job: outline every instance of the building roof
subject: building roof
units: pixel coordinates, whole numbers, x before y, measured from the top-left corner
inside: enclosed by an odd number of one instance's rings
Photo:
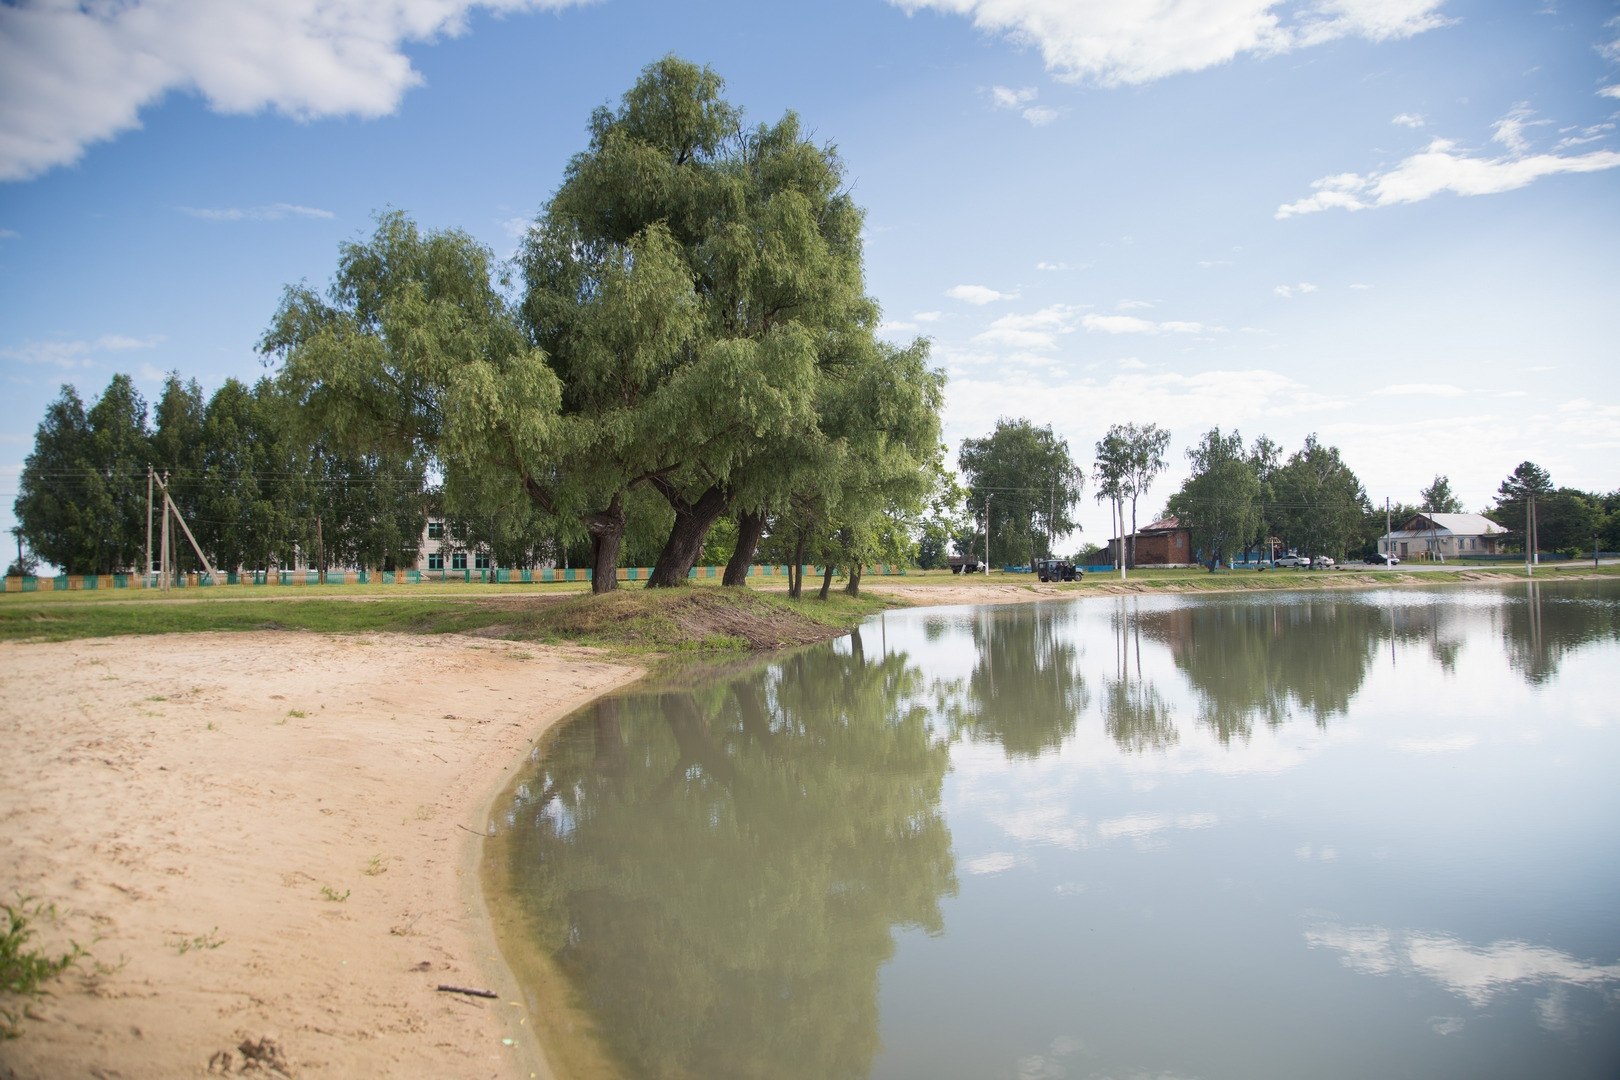
[[[1143,526],[1134,533],[1128,535],[1143,537],[1150,534],[1174,532],[1183,528],[1178,519],[1173,516],[1168,516]],[[1116,536],[1112,536],[1108,539],[1108,543],[1117,543],[1120,538]]]
[[[1422,534],[1441,532],[1459,536],[1481,536],[1500,535],[1509,532],[1506,528],[1480,514],[1454,514],[1425,512],[1412,516],[1397,533]],[[1424,525],[1424,521],[1432,523],[1432,528]]]

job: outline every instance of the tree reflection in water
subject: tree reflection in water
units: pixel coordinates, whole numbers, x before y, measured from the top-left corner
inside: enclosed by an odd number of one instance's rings
[[[1549,683],[1557,674],[1564,657],[1582,646],[1596,641],[1620,637],[1620,606],[1602,600],[1598,582],[1562,583],[1555,589],[1547,589],[1541,582],[1527,581],[1506,606],[1501,638],[1510,666],[1532,684]]]
[[[1388,630],[1384,615],[1378,608],[1333,598],[1297,597],[1286,603],[1223,602],[1185,605],[1169,610],[1140,612],[1137,616],[1147,636],[1168,646],[1175,663],[1199,695],[1199,722],[1209,727],[1222,744],[1250,738],[1257,719],[1276,727],[1300,712],[1324,728],[1330,717],[1344,712],[1363,681],[1378,643]]]
[[[933,736],[919,702],[920,674],[903,653],[869,659],[857,637],[848,653],[816,648],[718,680],[708,677],[598,703],[589,722],[564,725],[529,783],[522,785],[505,854],[535,941],[555,958],[595,1017],[609,1050],[632,1076],[729,1077],[866,1076],[877,1049],[877,971],[892,952],[896,928],[942,929],[939,901],[957,890],[951,841],[939,804],[949,749]]]
[[[978,659],[965,684],[951,683],[939,706],[952,732],[979,742],[997,742],[1009,759],[1028,759],[1056,749],[1075,729],[1078,718],[1090,702],[1070,624],[1074,615],[1062,608],[1031,607],[1014,610],[983,609],[970,625]]]
[[[1168,749],[1179,741],[1170,706],[1163,693],[1142,674],[1141,623],[1134,610],[1134,601],[1121,600],[1110,618],[1116,645],[1113,677],[1105,680],[1102,701],[1104,722],[1109,735],[1120,748],[1127,752]]]

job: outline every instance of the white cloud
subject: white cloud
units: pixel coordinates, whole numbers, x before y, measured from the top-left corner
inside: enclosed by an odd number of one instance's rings
[[[1415,129],[1424,127],[1426,123],[1425,118],[1418,114],[1401,113],[1392,118],[1392,123],[1402,126]]]
[[[1527,105],[1521,103],[1493,124],[1492,140],[1506,147],[1514,155],[1524,155],[1529,149],[1529,142],[1525,135],[1525,128],[1532,126],[1539,126],[1548,122],[1530,119],[1534,115]]]
[[[998,108],[1011,109],[1016,109],[1035,99],[1039,93],[1036,89],[1027,87],[1015,90],[1004,86],[997,85],[991,88],[990,93],[993,102]]]
[[[334,218],[334,214],[327,210],[286,203],[276,203],[257,207],[214,209],[183,207],[179,208],[184,214],[204,220],[220,222],[229,221],[273,221],[290,217],[325,220]]]
[[[1043,271],[1057,272],[1084,269],[1085,265],[1076,265],[1065,262],[1057,261],[1043,261],[1036,263],[1036,269]]]
[[[1156,4],[1126,4],[1111,0],[890,0],[908,13],[929,9],[971,18],[977,29],[1039,48],[1047,69],[1065,81],[1090,81],[1109,86],[1145,83],[1174,74],[1197,71],[1229,62],[1243,54],[1266,56],[1353,36],[1379,41],[1408,37],[1448,23],[1438,12],[1443,0],[1165,0]]]
[[[15,239],[20,237],[20,234],[15,230],[7,228],[0,228],[0,239]]]
[[[1087,314],[1080,320],[1085,329],[1112,334],[1140,334],[1155,335],[1163,333],[1178,334],[1199,334],[1224,331],[1222,327],[1212,327],[1196,322],[1174,320],[1161,322],[1155,322],[1135,316],[1121,315],[1101,315]]]
[[[1154,306],[1151,302],[1133,299],[1121,299],[1115,307],[1119,310],[1133,310],[1150,309]]]
[[[942,312],[935,310],[914,313],[912,317],[914,321],[921,323],[929,323],[937,321],[942,317]]]
[[[1375,287],[1370,284],[1357,282],[1350,284],[1349,288],[1353,290],[1362,291],[1370,290]]]
[[[1382,387],[1371,392],[1376,396],[1431,396],[1454,397],[1466,395],[1467,391],[1462,388],[1449,384],[1399,384]]]
[[[1512,148],[1507,156],[1492,159],[1470,156],[1450,140],[1437,139],[1387,172],[1366,174],[1344,173],[1322,178],[1312,184],[1315,194],[1279,207],[1274,216],[1279,219],[1331,209],[1360,210],[1421,201],[1447,191],[1466,196],[1501,193],[1516,190],[1541,178],[1555,174],[1596,172],[1620,166],[1620,152],[1605,150],[1576,155],[1523,153],[1525,120],[1510,116],[1497,123],[1495,139]]]
[[[998,108],[1018,111],[1023,118],[1033,126],[1043,126],[1057,120],[1062,114],[1062,110],[1048,106],[1037,106],[1029,104],[1038,97],[1038,90],[1029,87],[1016,89],[995,85],[989,91],[993,104]]]
[[[994,321],[988,329],[972,338],[975,343],[1006,346],[1019,349],[1048,350],[1056,346],[1058,336],[1074,332],[1076,309],[1068,305],[1054,305],[1030,314],[1009,314]]]
[[[973,305],[982,306],[998,301],[1015,298],[1017,293],[1004,293],[978,284],[965,284],[952,287],[945,292],[947,296]]]
[[[1599,95],[1612,98],[1620,98],[1620,84],[1607,86],[1602,88],[1598,91]]]
[[[1285,299],[1289,299],[1296,295],[1306,295],[1318,291],[1318,286],[1307,282],[1302,282],[1294,285],[1279,285],[1273,288],[1274,294]]]
[[[251,114],[267,108],[298,119],[354,115],[373,119],[395,111],[405,91],[423,82],[401,46],[462,34],[472,11],[511,12],[559,8],[574,0],[340,0],[126,0],[80,4],[53,0],[24,0],[0,6],[0,180],[22,180],[77,160],[87,146],[140,126],[139,112],[173,91],[198,93],[220,114]]]
[[[124,335],[108,334],[91,341],[78,340],[66,341],[35,341],[12,347],[0,348],[0,358],[30,365],[52,366],[65,370],[84,369],[94,367],[98,353],[151,349],[155,347],[164,339],[160,336],[137,338]]]

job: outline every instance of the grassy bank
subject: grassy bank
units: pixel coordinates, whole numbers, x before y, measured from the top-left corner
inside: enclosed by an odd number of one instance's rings
[[[20,594],[0,600],[0,641],[58,641],[92,637],[219,631],[277,630],[340,633],[388,631],[421,634],[468,633],[509,639],[597,646],[627,654],[725,652],[803,644],[839,636],[868,615],[895,605],[892,599],[867,596],[855,600],[837,591],[824,602],[811,597],[795,603],[782,594],[704,586],[659,590],[631,587],[597,598],[581,591],[487,586],[424,595],[414,585],[407,590],[369,590],[362,594],[265,596],[262,590],[199,590],[190,594],[134,593],[111,599],[92,594]]]

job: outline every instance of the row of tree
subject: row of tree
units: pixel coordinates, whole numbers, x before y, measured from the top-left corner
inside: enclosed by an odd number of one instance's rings
[[[301,553],[320,565],[356,565],[383,568],[414,564],[422,528],[426,472],[422,458],[343,449],[309,433],[269,378],[250,386],[230,379],[206,401],[198,384],[170,374],[152,414],[128,375],[118,374],[88,410],[70,385],[48,409],[22,473],[15,507],[19,536],[31,549],[11,570],[30,573],[37,557],[72,573],[115,573],[143,566],[147,553],[149,502],[148,467],[167,477],[171,496],[212,564],[228,568],[291,565]]]

